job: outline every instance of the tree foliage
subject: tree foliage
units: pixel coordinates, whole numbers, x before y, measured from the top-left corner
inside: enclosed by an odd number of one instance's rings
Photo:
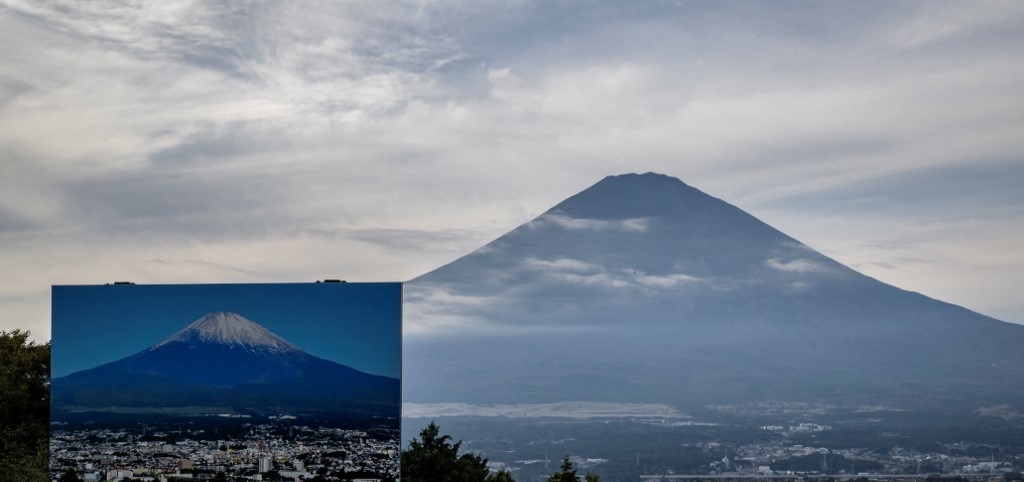
[[[28,340],[29,332],[15,330],[11,332],[0,331],[0,482],[38,482],[48,481],[49,388],[50,378],[50,344],[36,344]]]
[[[572,464],[568,455],[565,455],[559,471],[548,477],[547,482],[579,482],[579,478],[577,475],[577,470],[573,468]],[[598,475],[587,473],[584,479],[585,482],[600,482]]]
[[[576,477],[577,470],[573,468],[569,456],[565,455],[559,471],[551,475],[547,480],[547,482],[579,482],[577,476]]]
[[[401,481],[406,482],[514,482],[508,472],[501,471],[496,474],[490,474],[487,464],[487,459],[474,454],[458,454],[462,441],[451,443],[452,438],[448,435],[441,435],[439,427],[432,421],[428,426],[421,431],[419,440],[412,440],[408,449],[401,453]]]
[[[488,482],[515,482],[510,473],[506,469],[501,469],[488,478]]]

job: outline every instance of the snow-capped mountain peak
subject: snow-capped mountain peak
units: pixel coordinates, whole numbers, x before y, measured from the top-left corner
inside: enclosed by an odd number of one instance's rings
[[[278,352],[301,351],[299,348],[258,324],[251,321],[236,313],[228,312],[212,312],[201,317],[180,331],[153,346],[148,350],[153,350],[173,342],[193,343],[197,342],[218,343],[228,345],[234,345]]]

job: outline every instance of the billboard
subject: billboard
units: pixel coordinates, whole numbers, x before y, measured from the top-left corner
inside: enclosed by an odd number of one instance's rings
[[[52,293],[51,473],[55,478],[72,470],[87,480],[117,480],[132,478],[211,480],[264,480],[327,477],[396,480],[399,472],[401,385],[401,283],[295,283],[285,284],[132,285],[54,286]]]

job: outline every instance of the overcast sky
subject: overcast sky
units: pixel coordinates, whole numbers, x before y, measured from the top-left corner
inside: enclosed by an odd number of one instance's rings
[[[29,329],[39,342],[50,339],[50,286],[128,280],[139,283],[284,282],[337,278],[359,281],[409,280],[469,252],[610,174],[653,171],[668,174],[739,207],[840,262],[887,282],[1012,322],[1024,323],[1024,188],[1024,2],[667,2],[453,1],[421,2],[175,2],[0,0],[0,330]]]

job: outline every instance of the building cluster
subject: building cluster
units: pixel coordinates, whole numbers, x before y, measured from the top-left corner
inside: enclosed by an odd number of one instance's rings
[[[975,456],[917,452],[894,447],[888,454],[878,454],[864,448],[832,449],[794,444],[752,444],[736,447],[732,461],[725,457],[721,464],[713,465],[712,469],[718,469],[718,473],[734,473],[746,475],[793,475],[795,471],[776,471],[771,468],[776,461],[809,456],[820,457],[821,467],[805,472],[838,475],[887,475],[939,473],[950,475],[1002,474],[1020,471],[1021,457],[1004,453],[999,461],[991,456],[987,459]],[[842,464],[833,462],[829,455],[842,456]],[[865,461],[873,466],[882,466],[881,470],[866,468]]]
[[[117,430],[55,430],[51,437],[50,467],[54,480],[63,472],[73,469],[86,481],[144,481],[209,480],[221,472],[229,478],[259,481],[279,479],[288,480],[310,479],[320,476],[327,480],[335,479],[340,474],[358,474],[368,480],[397,479],[399,475],[400,435],[397,428],[374,429],[379,433],[384,430],[388,437],[370,436],[365,431],[334,428],[299,426],[290,427],[287,434],[278,434],[273,425],[249,425],[247,435],[228,440],[210,438],[201,430],[183,433],[156,433],[140,436]]]
[[[1024,467],[1024,453],[1016,453],[1012,449],[962,443],[946,445],[940,453],[924,452],[892,446],[885,454],[869,448],[835,448],[797,443],[791,440],[744,444],[715,441],[704,441],[682,444],[683,452],[692,454],[695,447],[703,456],[691,466],[675,465],[670,454],[620,450],[613,457],[597,459],[590,455],[574,454],[559,448],[564,440],[523,441],[526,446],[542,443],[551,446],[554,453],[568,453],[573,464],[583,472],[591,471],[601,474],[603,480],[632,480],[621,475],[632,473],[657,480],[661,476],[671,479],[711,477],[716,480],[773,478],[788,480],[821,478],[887,480],[925,480],[937,474],[950,478],[977,480],[981,479],[1022,480],[1021,472]],[[544,480],[540,474],[550,474],[559,464],[545,453],[544,458],[517,458],[516,444],[512,444],[507,451],[485,453],[493,470],[502,469],[509,470],[517,480]],[[827,425],[792,425],[800,431],[827,430]],[[614,473],[618,478],[605,477],[607,473]],[[984,449],[991,449],[987,456],[983,455]],[[788,432],[791,427],[783,427],[782,432]],[[535,449],[526,453],[537,454]]]
[[[781,425],[765,425],[760,427],[762,430],[787,434],[795,434],[817,432],[822,432],[832,430],[832,426],[813,423],[798,423],[800,424],[787,426]]]

